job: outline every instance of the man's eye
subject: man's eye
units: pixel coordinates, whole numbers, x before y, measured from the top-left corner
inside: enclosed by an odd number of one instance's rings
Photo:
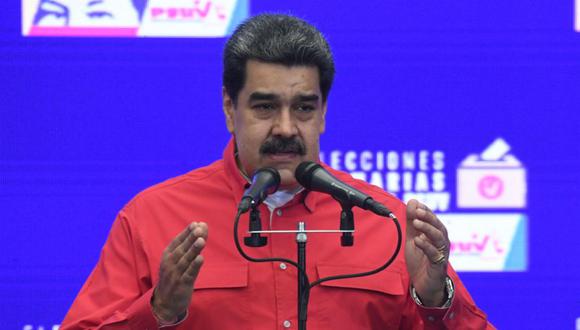
[[[261,104],[257,104],[252,107],[253,109],[263,111],[270,111],[275,109],[275,108],[274,104],[268,103],[259,103]]]
[[[306,104],[302,104],[297,107],[297,109],[299,112],[308,113],[313,111],[317,109],[314,106]]]

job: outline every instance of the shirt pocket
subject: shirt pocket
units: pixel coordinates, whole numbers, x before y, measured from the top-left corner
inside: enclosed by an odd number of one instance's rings
[[[209,264],[203,266],[194,284],[194,290],[190,307],[188,321],[182,324],[182,329],[249,329],[248,322],[248,318],[251,314],[248,289],[248,263],[228,263],[226,264]]]
[[[194,285],[195,290],[208,289],[244,288],[248,286],[248,263],[243,263],[233,264],[227,263],[229,264],[221,264],[203,265]]]
[[[388,268],[376,274],[362,277],[333,280],[321,283],[319,289],[312,289],[310,297],[310,315],[321,315],[318,328],[325,329],[398,329],[401,325],[406,298],[406,289],[399,270],[393,264],[394,268]],[[363,267],[359,264],[355,266],[326,264],[317,264],[316,269],[318,279],[332,276],[350,274],[368,271],[374,267]]]
[[[324,287],[332,287],[358,289],[362,290],[373,291],[390,295],[404,295],[405,291],[400,272],[396,269],[388,268],[378,273],[369,276],[332,280],[319,284]],[[332,276],[349,274],[370,271],[372,267],[349,266],[339,265],[318,264],[316,268],[318,279]]]

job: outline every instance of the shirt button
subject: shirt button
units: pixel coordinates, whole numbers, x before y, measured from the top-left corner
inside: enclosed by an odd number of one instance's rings
[[[279,208],[276,212],[276,213],[278,216],[282,216],[282,210],[280,209]]]
[[[291,326],[291,322],[289,320],[285,320],[283,323],[284,328],[290,328]]]
[[[454,317],[454,312],[451,312],[449,315],[449,319],[453,319]]]
[[[436,319],[432,316],[428,316],[428,320],[432,322]]]
[[[280,267],[281,270],[285,270],[287,269],[287,265],[284,263],[280,263],[279,267]]]

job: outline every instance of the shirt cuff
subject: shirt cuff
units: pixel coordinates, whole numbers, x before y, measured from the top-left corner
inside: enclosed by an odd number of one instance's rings
[[[453,282],[449,276],[448,275],[445,279],[445,287],[446,301],[440,306],[437,307],[442,308],[447,308],[451,306],[452,300],[454,298],[455,294],[455,287]],[[420,306],[424,306],[424,305],[418,296],[416,292],[414,287],[411,285],[410,289],[410,293],[411,297],[415,302],[416,304]]]
[[[420,316],[425,321],[426,328],[430,328],[432,326],[437,328],[441,326],[442,322],[447,319],[453,319],[455,313],[453,303],[455,299],[455,287],[453,282],[450,277],[446,277],[446,287],[445,292],[447,296],[446,301],[439,307],[427,307],[423,305],[416,293],[414,287],[411,286],[410,291],[411,296],[417,306]]]
[[[144,293],[141,297],[140,297],[126,310],[127,320],[130,329],[140,330],[145,329],[158,329],[158,324],[157,320],[154,316],[152,310],[150,302],[153,292],[153,288]]]
[[[167,322],[160,319],[152,310],[153,315],[157,320],[159,329],[160,328],[164,328],[176,326],[180,324],[186,320],[188,316],[188,312],[186,309],[186,312],[181,315],[180,314],[175,322]]]
[[[152,305],[153,295],[155,288],[154,288],[150,290],[151,292],[149,300],[149,305],[150,313],[152,314],[156,321],[158,328],[166,328],[175,326],[180,324],[185,321],[188,316],[188,310],[187,310],[183,313],[182,314],[177,316],[176,320],[173,322],[168,322],[163,320],[157,315],[153,309],[153,303]]]

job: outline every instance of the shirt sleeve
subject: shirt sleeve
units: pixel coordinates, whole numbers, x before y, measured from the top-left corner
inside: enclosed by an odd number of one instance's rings
[[[60,330],[79,329],[158,329],[158,323],[153,314],[150,303],[153,290],[144,252],[142,247],[131,228],[125,211],[121,211],[114,222],[97,264],[76,298],[61,325]]]
[[[451,304],[448,308],[434,308],[417,305],[409,293],[407,300],[407,310],[409,314],[408,320],[410,328],[427,329],[496,329],[488,320],[485,313],[478,308],[459,278],[453,268],[449,264],[448,271],[448,275],[452,280],[455,288],[455,292]]]
[[[403,310],[403,320],[401,324],[401,329],[464,329],[469,330],[474,329],[496,329],[487,319],[487,315],[483,311],[478,308],[450,263],[447,270],[447,274],[451,279],[454,285],[454,295],[451,304],[448,308],[432,308],[418,305],[411,296],[410,291],[410,281],[409,274],[405,271],[401,274],[403,283],[406,289],[406,301]],[[397,216],[400,220],[400,224],[403,230],[403,245],[401,249],[400,256],[406,270],[405,252],[404,244],[406,227],[406,207],[402,202],[399,205],[392,208]]]

